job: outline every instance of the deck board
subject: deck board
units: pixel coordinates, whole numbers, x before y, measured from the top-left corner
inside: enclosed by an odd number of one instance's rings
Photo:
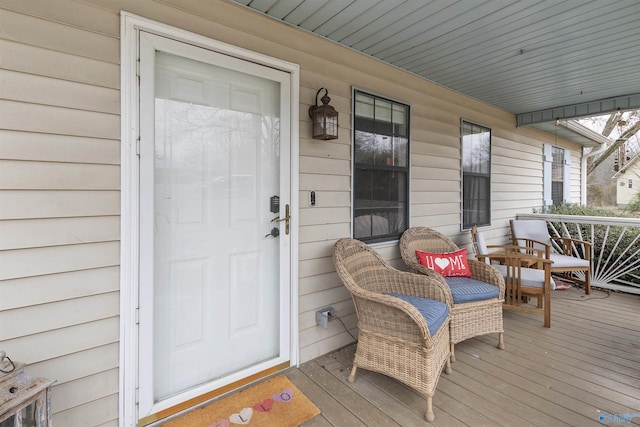
[[[456,361],[451,375],[442,374],[433,401],[436,420],[430,424],[424,419],[425,399],[413,389],[381,374],[360,369],[353,384],[347,382],[355,349],[355,344],[315,359],[287,372],[288,376],[323,412],[303,425],[306,427],[343,426],[498,426],[601,426],[600,414],[638,413],[630,425],[640,425],[640,296],[595,290],[589,296],[577,288],[552,293],[552,328],[544,328],[542,316],[510,311],[504,311],[505,335],[505,350],[498,350],[495,334],[478,337],[456,344]]]

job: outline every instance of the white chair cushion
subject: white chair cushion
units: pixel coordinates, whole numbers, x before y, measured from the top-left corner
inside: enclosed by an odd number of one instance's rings
[[[544,274],[544,270],[539,269],[527,268],[521,268],[521,284],[524,286],[539,288],[543,288],[545,279]],[[506,265],[492,265],[505,277],[506,277]],[[552,276],[550,279],[550,284],[551,290],[555,290],[556,285]]]
[[[525,238],[540,241],[549,244],[551,244],[550,238],[547,227],[546,221],[542,220],[513,220],[513,229],[516,239],[521,238]],[[518,242],[519,245],[524,245],[524,242]]]
[[[479,254],[475,254],[478,255],[484,255],[488,253],[488,249],[483,235],[480,231],[476,231],[476,243]],[[485,262],[490,265],[490,260],[489,258],[485,258]]]
[[[551,253],[550,257],[553,262],[551,266],[553,268],[582,267],[589,268],[589,261],[579,258],[571,256],[560,254],[555,253]]]

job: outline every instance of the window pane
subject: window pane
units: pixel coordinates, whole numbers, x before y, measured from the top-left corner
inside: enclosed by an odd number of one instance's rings
[[[373,165],[385,165],[389,166],[394,164],[394,149],[393,138],[385,135],[381,135],[369,132],[355,130],[355,160],[357,164],[362,163]]]
[[[462,170],[463,174],[462,197],[462,216],[463,228],[467,229],[474,225],[490,225],[491,217],[490,195],[491,191],[491,129],[468,122],[462,122]]]
[[[362,163],[373,165],[407,167],[408,163],[408,140],[404,138],[389,137],[385,135],[381,135],[357,130],[355,132],[355,161],[357,165]]]
[[[552,201],[554,205],[558,206],[562,204],[564,199],[564,149],[556,147],[552,147]]]
[[[470,128],[471,134],[463,134],[463,171],[487,174],[490,173],[490,131],[484,127],[482,132],[478,129]]]
[[[380,241],[398,238],[408,225],[408,191],[409,139],[409,107],[383,98],[356,92],[354,107],[354,204],[353,208],[354,230],[354,237],[368,241]]]
[[[397,166],[408,167],[408,138],[399,138],[395,137],[392,146],[394,159],[392,165]]]
[[[393,107],[393,123],[396,124],[403,126],[407,124],[408,122],[406,114],[407,114],[407,108],[406,106],[394,104]],[[402,135],[406,135],[406,133],[402,133]]]
[[[369,118],[373,119],[374,115],[374,101],[373,97],[357,92],[355,99],[355,111],[354,115],[361,117]]]
[[[376,236],[398,236],[407,228],[406,219],[406,188],[407,177],[405,172],[401,172],[386,170],[356,169],[354,179],[355,186],[354,191],[354,238],[364,238]]]
[[[470,175],[465,175],[463,179],[464,192],[463,211],[463,223],[466,228],[474,225],[486,225],[490,224],[490,178]]]

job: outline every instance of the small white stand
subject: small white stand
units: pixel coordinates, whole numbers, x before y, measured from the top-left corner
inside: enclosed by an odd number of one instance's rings
[[[0,373],[0,427],[51,427],[50,392],[50,386],[55,382],[40,378],[33,378],[24,372],[25,363],[15,363],[15,369],[8,373]]]

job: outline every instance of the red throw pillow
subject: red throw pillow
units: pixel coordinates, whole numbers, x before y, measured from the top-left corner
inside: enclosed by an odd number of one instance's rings
[[[446,277],[471,277],[471,275],[466,254],[466,248],[464,248],[454,252],[444,253],[433,253],[416,250],[416,253],[419,259],[420,264],[429,268]]]

